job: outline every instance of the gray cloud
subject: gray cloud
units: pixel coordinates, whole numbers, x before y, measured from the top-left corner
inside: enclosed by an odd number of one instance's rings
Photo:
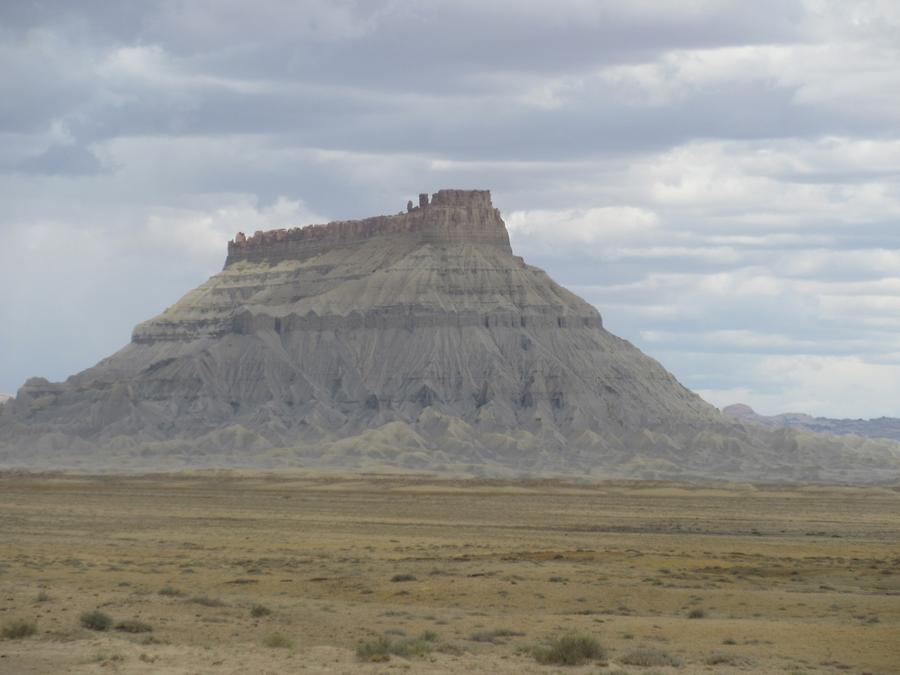
[[[145,3],[6,2],[0,10],[0,137],[5,151],[0,159],[0,282],[14,290],[0,306],[0,351],[18,357],[0,362],[0,390],[13,391],[30,374],[62,379],[125,343],[132,324],[157,312],[221,266],[225,241],[234,231],[396,211],[415,193],[444,186],[490,187],[509,222],[515,247],[600,307],[610,328],[637,343],[717,404],[739,396],[771,413],[788,406],[826,414],[900,414],[897,304],[900,290],[900,11],[889,3],[707,0],[691,3],[559,0],[524,4],[510,0],[256,2],[163,0]]]
[[[104,168],[103,164],[91,150],[82,146],[74,145],[62,145],[58,144],[51,147],[35,156],[29,157],[18,163],[16,168],[21,171],[32,173],[59,174],[93,174],[102,172]]]

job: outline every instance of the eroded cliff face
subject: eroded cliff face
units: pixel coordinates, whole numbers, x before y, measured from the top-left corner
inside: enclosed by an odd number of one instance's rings
[[[428,204],[398,215],[257,233],[248,238],[241,235],[229,243],[225,269],[158,317],[139,325],[134,331],[133,342],[183,341],[232,334],[251,334],[268,328],[280,333],[322,329],[337,330],[477,326],[498,324],[522,326],[584,324],[600,325],[596,310],[552,282],[545,275],[512,255],[507,230],[487,191],[440,190]]]
[[[838,442],[748,427],[725,417],[681,385],[655,361],[605,330],[597,310],[512,254],[506,228],[487,191],[442,190],[397,215],[237,236],[230,244],[225,269],[158,316],[136,327],[131,345],[62,384],[31,379],[0,412],[0,462],[62,465],[115,460],[142,466],[169,462],[211,465],[316,464],[367,467],[386,465],[429,468],[578,472],[601,470],[620,475],[710,475],[735,477],[865,479],[900,467],[896,446],[854,440]]]
[[[484,248],[496,247],[511,255],[511,249],[507,231],[498,210],[492,206],[489,190],[440,190],[429,200],[427,194],[420,195],[420,205],[414,207],[409,203],[407,212],[389,216],[380,216],[359,220],[333,222],[328,224],[269,231],[259,231],[248,237],[240,233],[229,243],[226,267],[242,261],[275,264],[286,260],[303,261],[326,252],[335,252],[360,246],[377,237],[383,246],[400,249],[421,244],[445,245],[466,243]]]

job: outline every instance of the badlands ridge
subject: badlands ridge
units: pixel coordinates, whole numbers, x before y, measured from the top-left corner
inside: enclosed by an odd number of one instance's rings
[[[60,384],[33,377],[0,411],[0,462],[3,466],[157,468],[184,466],[315,466],[541,474],[560,473],[650,477],[722,477],[734,479],[867,481],[895,480],[900,473],[900,446],[891,441],[766,428],[724,415],[683,386],[657,362],[606,330],[596,309],[512,253],[506,226],[487,191],[442,190],[395,215],[237,236],[229,245],[224,269],[155,318],[136,326],[130,345]]]

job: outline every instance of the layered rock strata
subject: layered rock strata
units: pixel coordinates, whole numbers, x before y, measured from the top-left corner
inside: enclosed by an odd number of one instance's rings
[[[61,384],[31,379],[0,412],[0,462],[62,465],[116,461],[140,467],[172,464],[386,466],[474,471],[589,472],[647,476],[709,476],[870,480],[900,468],[898,447],[863,439],[838,440],[746,426],[723,415],[681,385],[655,361],[605,330],[597,310],[512,253],[506,228],[487,191],[442,190],[396,215],[236,236],[229,246],[225,268],[157,317],[135,327],[132,342],[116,354]]]

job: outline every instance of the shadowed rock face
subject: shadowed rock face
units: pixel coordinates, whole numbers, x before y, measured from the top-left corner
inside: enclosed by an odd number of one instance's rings
[[[225,269],[158,316],[135,327],[131,345],[60,385],[33,378],[0,411],[0,462],[44,464],[107,463],[112,455],[127,465],[151,466],[168,462],[241,465],[310,464],[369,466],[388,464],[419,468],[491,467],[527,471],[583,472],[598,468],[618,474],[652,476],[697,475],[766,478],[874,479],[899,468],[896,446],[768,431],[732,420],[683,387],[655,361],[605,330],[597,310],[512,254],[506,228],[487,191],[442,190],[397,215],[237,236],[229,245]]]

